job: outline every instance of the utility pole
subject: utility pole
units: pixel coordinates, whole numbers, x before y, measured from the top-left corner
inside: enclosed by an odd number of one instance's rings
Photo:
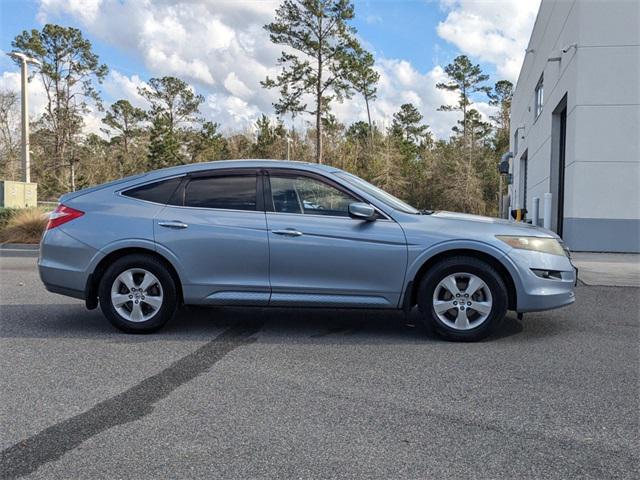
[[[291,160],[290,159],[290,147],[291,139],[288,135],[286,139],[287,143],[287,161]]]
[[[19,52],[11,52],[8,55],[15,60],[20,62],[21,66],[21,110],[22,132],[22,181],[30,183],[30,151],[29,128],[28,95],[28,65],[29,63],[41,66],[41,62],[34,58],[29,57]]]

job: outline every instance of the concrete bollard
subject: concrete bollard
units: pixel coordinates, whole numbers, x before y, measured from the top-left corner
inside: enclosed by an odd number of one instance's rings
[[[503,219],[507,219],[509,218],[510,204],[510,196],[508,195],[504,195],[502,199],[502,217]]]
[[[552,193],[544,193],[544,204],[543,206],[544,210],[543,225],[545,229],[551,229],[552,204]]]
[[[535,227],[539,225],[539,205],[540,201],[539,197],[534,197],[532,200],[532,223]]]

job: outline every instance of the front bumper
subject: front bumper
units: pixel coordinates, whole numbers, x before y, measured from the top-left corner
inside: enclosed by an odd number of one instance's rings
[[[577,270],[572,264],[568,257],[524,250],[514,249],[507,254],[516,265],[519,275],[520,284],[517,290],[517,312],[545,311],[562,307],[572,304],[575,300],[574,288],[577,282]],[[561,272],[561,278],[542,278],[535,274],[531,269],[550,270]]]

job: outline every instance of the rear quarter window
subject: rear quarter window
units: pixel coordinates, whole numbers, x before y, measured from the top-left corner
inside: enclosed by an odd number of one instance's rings
[[[159,181],[147,184],[127,190],[121,193],[125,196],[137,199],[166,205],[182,180],[182,177],[178,177]]]

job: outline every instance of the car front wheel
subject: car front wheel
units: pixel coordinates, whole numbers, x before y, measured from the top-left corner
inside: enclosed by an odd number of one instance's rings
[[[484,338],[492,333],[505,316],[508,302],[506,287],[499,273],[489,264],[473,257],[453,257],[439,262],[429,269],[421,282],[418,297],[418,302],[423,321],[433,327],[444,338],[457,341],[476,341]]]
[[[117,260],[107,269],[102,278],[99,287],[99,299],[102,312],[113,325],[119,329],[128,333],[148,333],[158,330],[174,315],[177,304],[176,288],[173,278],[164,265],[152,256],[135,254],[125,256]]]

